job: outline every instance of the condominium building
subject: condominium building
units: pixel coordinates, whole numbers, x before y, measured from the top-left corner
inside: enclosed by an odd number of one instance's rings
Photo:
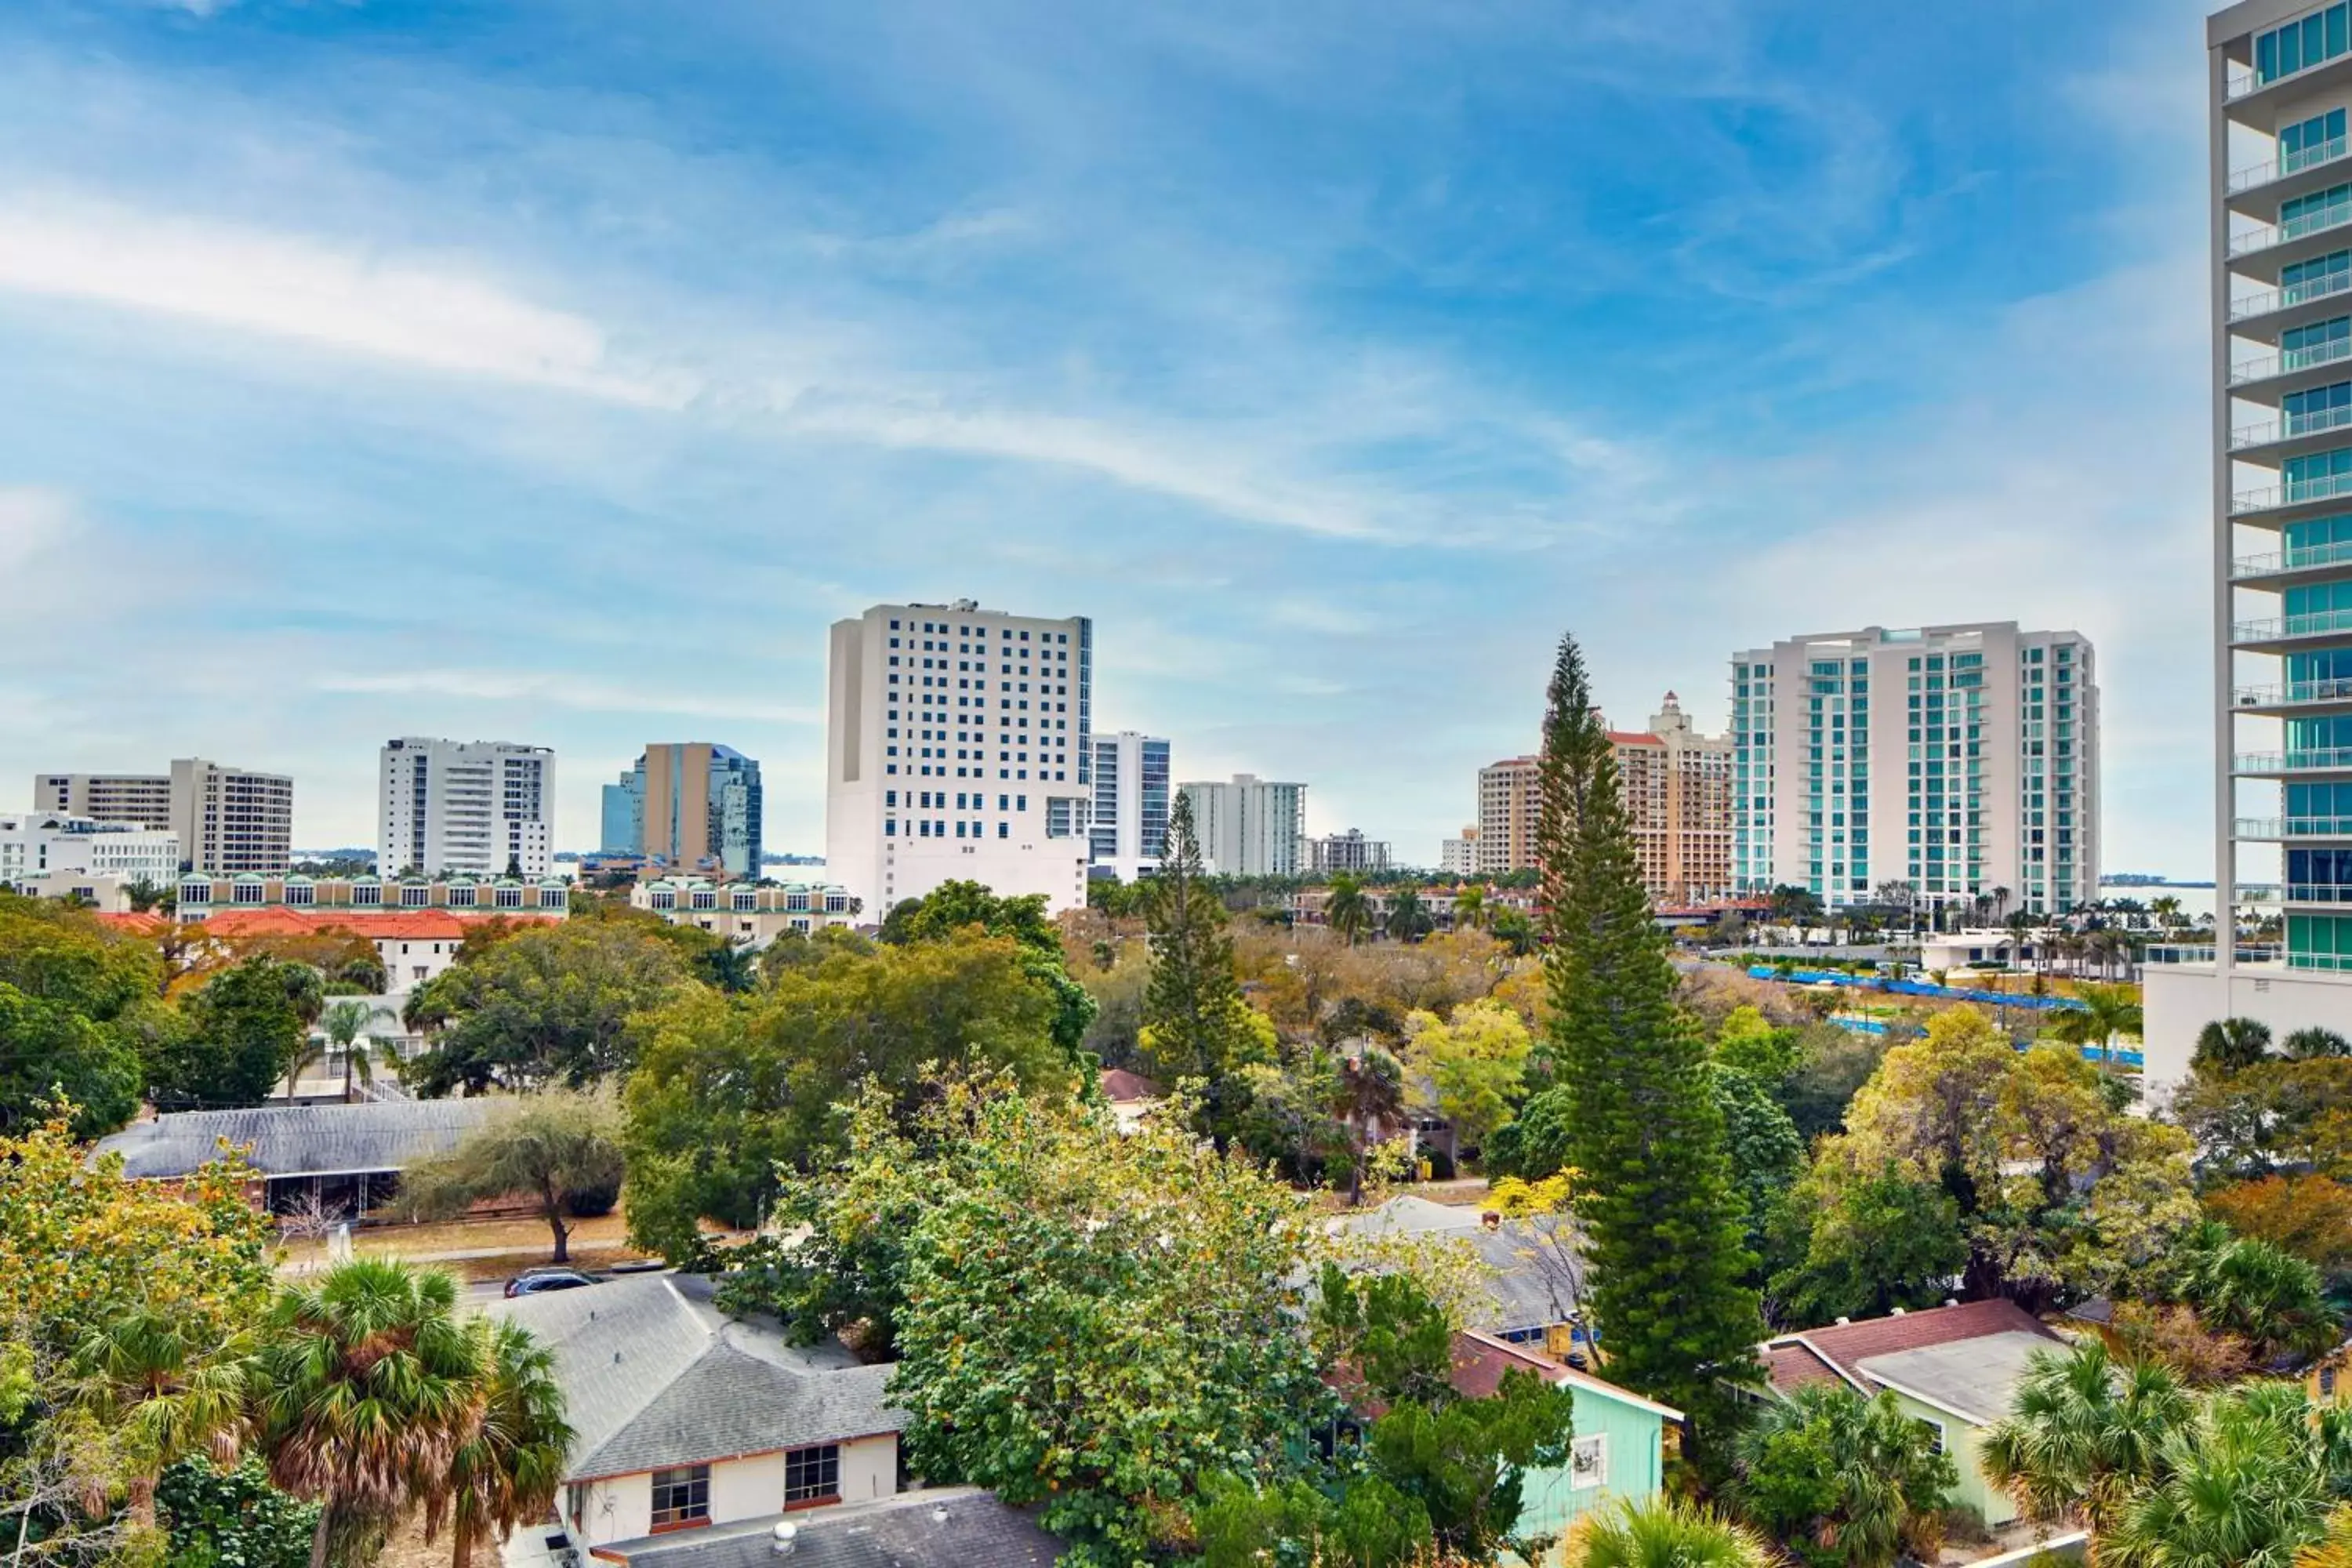
[[[33,803],[35,811],[59,813],[110,823],[125,823],[168,832],[171,826],[171,774],[46,773],[35,775]]]
[[[1785,884],[1809,889],[1832,909],[1874,902],[1882,884],[1899,884],[1920,908],[1979,900],[2033,913],[2060,912],[2097,898],[2099,835],[2099,698],[2092,645],[2077,632],[2029,632],[2005,622],[1811,635],[1737,655],[1732,661],[1734,871],[1741,891],[1761,893]]]
[[[1123,730],[1115,734],[1093,736],[1090,851],[1094,872],[1129,881],[1156,870],[1164,852],[1171,795],[1171,749],[1169,741]]]
[[[2147,1081],[2156,1090],[2184,1077],[2197,1031],[2225,1016],[2261,1018],[2279,1035],[2312,1024],[2344,1030],[2352,1008],[2352,7],[2246,0],[2208,18],[2213,491],[2212,558],[2216,910],[2221,941],[2186,964],[2152,964],[2147,973]],[[2242,949],[2230,938],[2238,920],[2276,918],[2283,941]]]
[[[283,875],[290,867],[293,782],[289,776],[227,768],[203,759],[176,759],[171,763],[169,830],[178,839],[183,859],[193,871],[220,875],[249,874]]]
[[[1389,842],[1368,839],[1360,829],[1351,828],[1343,832],[1304,840],[1304,870],[1321,874],[1381,872],[1391,868],[1391,847]]]
[[[446,872],[541,878],[551,871],[555,758],[550,748],[509,742],[405,737],[386,742],[380,751],[379,866],[436,875]]]
[[[1468,876],[1477,872],[1476,854],[1480,830],[1475,826],[1465,826],[1459,837],[1444,837],[1441,841],[1438,868],[1441,872],[1459,876]]]
[[[729,746],[706,742],[650,742],[630,770],[602,790],[603,850],[652,857],[675,871],[724,876],[751,882],[761,876],[763,796],[759,763]],[[630,837],[625,843],[613,839],[616,825]]]
[[[1180,786],[1192,804],[1196,833],[1205,865],[1213,873],[1238,876],[1292,876],[1303,869],[1304,809],[1305,784],[1266,781],[1254,774],[1236,774],[1228,782],[1188,782]]]
[[[829,883],[795,881],[761,885],[744,882],[721,885],[707,879],[658,878],[636,882],[628,896],[631,907],[648,911],[671,925],[690,926],[725,938],[732,946],[760,952],[788,932],[807,936],[831,927],[855,925],[861,912],[857,900],[843,888]]]
[[[831,627],[827,700],[826,868],[877,921],[893,906],[956,879],[979,881],[1003,896],[1044,895],[1051,910],[1084,905],[1091,842],[1091,621],[1085,617],[1043,618],[982,609],[971,599],[944,605],[884,604]]]
[[[1475,869],[1481,875],[1500,875],[1537,865],[1536,840],[1538,811],[1538,757],[1523,756],[1501,760],[1480,769],[1477,783],[1477,823],[1475,832]]]
[[[128,822],[106,822],[58,811],[39,810],[32,813],[0,815],[0,885],[35,893],[51,891],[54,885],[45,879],[110,879],[125,887],[142,881],[167,889],[180,873],[179,841],[168,831]]]
[[[1727,898],[1738,889],[1733,873],[1732,748],[1729,737],[1699,734],[1671,689],[1643,731],[1610,731],[1612,752],[1645,886],[1654,903],[1673,905],[1702,904]]]

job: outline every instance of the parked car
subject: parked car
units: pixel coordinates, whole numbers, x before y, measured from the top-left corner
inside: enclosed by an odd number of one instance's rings
[[[595,1277],[568,1266],[548,1266],[529,1269],[506,1283],[503,1293],[509,1299],[593,1286],[600,1282]]]

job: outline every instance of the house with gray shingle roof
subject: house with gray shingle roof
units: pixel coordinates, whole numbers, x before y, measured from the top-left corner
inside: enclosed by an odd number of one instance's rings
[[[805,1349],[790,1345],[772,1319],[730,1320],[712,1304],[709,1279],[653,1274],[618,1279],[590,1288],[502,1300],[493,1310],[526,1326],[553,1351],[574,1434],[557,1508],[572,1543],[601,1558],[623,1563],[668,1534],[892,1497],[899,1490],[898,1436],[907,1417],[886,1399],[889,1366],[862,1364],[838,1343]]]
[[[221,1156],[223,1144],[243,1150],[259,1179],[264,1205],[278,1213],[298,1199],[316,1196],[325,1207],[358,1214],[394,1196],[403,1169],[451,1150],[511,1101],[490,1097],[451,1100],[387,1100],[353,1104],[277,1105],[229,1110],[167,1113],[133,1124],[100,1141],[96,1155],[121,1155],[128,1177],[168,1181],[183,1179]]]
[[[1328,1231],[1392,1247],[1423,1244],[1459,1247],[1476,1258],[1486,1303],[1473,1310],[1465,1327],[1516,1343],[1549,1344],[1563,1352],[1573,1348],[1584,1279],[1583,1252],[1572,1219],[1563,1215],[1543,1215],[1505,1220],[1471,1206],[1442,1205],[1414,1194],[1400,1194],[1375,1207],[1344,1213],[1327,1222]]]

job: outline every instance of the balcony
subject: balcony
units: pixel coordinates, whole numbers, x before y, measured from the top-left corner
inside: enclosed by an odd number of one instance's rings
[[[2232,517],[2336,500],[2352,496],[2352,472],[2285,482],[2279,485],[2236,492],[2231,500]]]
[[[2242,753],[2233,758],[2233,774],[2248,777],[2264,777],[2344,773],[2352,773],[2352,748],[2334,748],[2294,752]]]
[[[2352,540],[2236,558],[2231,563],[2232,581],[2335,574],[2352,569]]]
[[[2352,609],[2326,611],[2238,622],[2232,626],[2231,645],[2249,651],[2273,650],[2290,645],[2337,637],[2352,636]]]
[[[2280,250],[2299,241],[2352,226],[2352,195],[2334,200],[2278,224],[2233,235],[2229,239],[2227,256],[2231,261]]]
[[[2155,944],[2142,951],[2141,962],[2146,964],[2214,964],[2218,959],[2215,944]],[[2242,965],[2277,965],[2283,958],[2283,950],[2275,945],[2251,945],[2241,943],[2234,949],[2234,963]]]
[[[2231,325],[2272,316],[2285,311],[2337,300],[2352,291],[2352,271],[2343,271],[2289,285],[2262,289],[2231,300],[2228,316]]]
[[[2325,679],[2238,687],[2233,693],[2234,705],[2238,710],[2258,712],[2299,712],[2328,709],[2352,710],[2352,678],[2333,678]]]
[[[2287,816],[2259,818],[2237,818],[2233,825],[2233,837],[2241,840],[2267,840],[2327,838],[2352,838],[2352,816]]]
[[[2352,427],[2352,405],[2304,414],[2285,415],[2234,429],[2230,438],[2230,450],[2234,453],[2262,447],[2272,447],[2310,440]]]
[[[2352,361],[2352,336],[2306,347],[2239,362],[2231,367],[2230,384],[2235,388],[2315,371]]]
[[[2250,165],[2231,173],[2226,183],[2226,195],[2234,197],[2278,184],[2293,176],[2341,162],[2352,152],[2352,140],[2339,138],[2284,155],[2275,160]],[[2289,193],[2264,191],[2267,199],[2284,199]]]

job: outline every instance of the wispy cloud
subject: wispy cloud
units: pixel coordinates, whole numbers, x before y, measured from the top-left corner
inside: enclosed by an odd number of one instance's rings
[[[703,696],[691,689],[635,688],[543,671],[462,668],[442,668],[388,672],[336,672],[315,677],[309,684],[322,692],[383,696],[443,698],[484,704],[542,705],[619,715],[664,715],[799,725],[822,723],[823,712],[797,706]]]

